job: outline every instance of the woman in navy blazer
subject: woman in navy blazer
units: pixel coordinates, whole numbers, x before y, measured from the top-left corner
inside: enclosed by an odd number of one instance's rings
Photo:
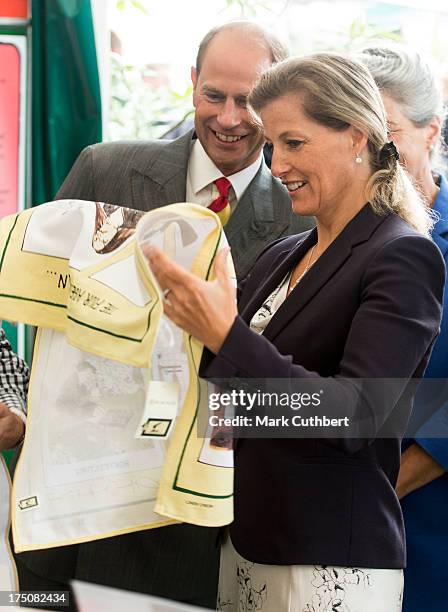
[[[405,523],[408,560],[406,571],[403,608],[405,612],[439,612],[447,607],[446,588],[448,577],[448,396],[445,383],[427,381],[417,393],[411,425],[413,437],[403,443],[402,463],[397,484],[397,492],[401,500]],[[392,137],[399,151],[403,163],[424,196],[427,203],[439,216],[432,232],[432,237],[447,263],[448,259],[448,185],[444,176],[433,169],[437,166],[437,151],[441,136],[444,113],[441,86],[427,62],[416,52],[401,46],[375,47],[365,49],[360,58],[369,68],[382,93]],[[440,335],[437,340],[425,375],[426,379],[448,379],[448,292],[445,287],[444,309]]]
[[[439,329],[445,268],[438,249],[427,237],[431,223],[429,214],[398,163],[396,150],[387,140],[386,118],[380,95],[368,71],[361,64],[335,54],[318,54],[289,60],[266,72],[248,99],[260,117],[273,152],[272,171],[288,189],[295,213],[316,216],[317,227],[309,232],[279,240],[265,250],[242,289],[237,310],[223,252],[217,256],[214,282],[205,282],[183,271],[155,249],[147,251],[149,262],[166,296],[165,313],[208,348],[201,365],[201,376],[219,379],[283,379],[310,382],[329,390],[333,402],[313,412],[349,418],[354,425],[349,437],[332,433],[330,438],[239,438],[235,452],[234,521],[222,550],[219,608],[223,610],[387,612],[401,610],[402,572],[405,562],[404,531],[400,506],[394,490],[399,469],[400,443],[398,435],[390,437],[395,425],[410,414],[415,378],[422,376]],[[364,420],[370,424],[370,432],[355,428]],[[312,415],[311,409],[301,409],[302,416]],[[373,379],[382,379],[381,384],[367,384]]]

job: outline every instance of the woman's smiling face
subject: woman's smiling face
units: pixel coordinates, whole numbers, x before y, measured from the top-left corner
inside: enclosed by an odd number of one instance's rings
[[[364,158],[362,164],[357,164],[354,159],[365,149],[366,139],[359,131],[350,126],[341,131],[329,128],[309,118],[304,112],[302,95],[288,94],[276,99],[264,106],[259,112],[267,141],[273,148],[271,169],[274,176],[278,177],[287,188],[292,201],[293,210],[297,214],[331,219],[356,194],[359,198],[360,188],[365,186],[366,167],[369,168],[369,160]]]

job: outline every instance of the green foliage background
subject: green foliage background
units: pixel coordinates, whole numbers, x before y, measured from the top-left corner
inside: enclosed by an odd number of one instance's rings
[[[111,53],[111,86],[107,138],[110,140],[163,138],[165,134],[173,128],[180,125],[187,119],[192,117],[193,111],[191,99],[192,87],[188,86],[185,90],[179,91],[168,88],[154,88],[144,80],[145,76],[152,76],[149,68],[142,71],[135,66],[124,63],[120,55]],[[400,36],[396,32],[380,29],[356,18],[351,24],[348,29],[336,32],[336,43],[331,45],[323,38],[316,41],[316,50],[352,50],[378,39],[399,40]],[[239,17],[250,19],[262,13],[272,13],[273,18],[282,14],[295,0],[223,0],[221,13],[228,9],[238,9]],[[116,5],[119,10],[133,10],[149,16],[156,7],[158,0],[117,0]]]

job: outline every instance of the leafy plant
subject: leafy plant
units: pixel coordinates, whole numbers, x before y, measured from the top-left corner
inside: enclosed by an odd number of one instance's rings
[[[180,128],[186,119],[192,117],[191,86],[182,91],[178,92],[166,86],[158,86],[154,84],[157,74],[149,68],[142,70],[135,66],[126,65],[118,54],[111,54],[111,93],[109,111],[108,137],[112,140],[121,139],[137,139],[160,138],[174,128]],[[400,40],[399,32],[389,31],[356,18],[348,28],[327,33],[320,38],[316,36],[313,43],[313,50],[324,49],[328,50],[351,51],[379,39]],[[242,17],[252,17],[266,10],[279,14],[286,9],[291,0],[222,0],[224,10],[238,8]],[[116,0],[116,7],[121,10],[136,10],[148,15],[150,5],[155,0]],[[298,48],[293,51],[300,52],[300,33],[296,41]]]
[[[149,78],[156,76],[153,70],[147,69],[142,72],[136,67],[125,64],[120,55],[111,53],[111,92],[109,108],[108,136],[109,140],[128,139],[143,139],[160,138],[171,128],[187,117],[192,113],[191,100],[192,87],[188,86],[183,92],[178,92],[166,87],[156,87],[149,82],[145,82],[145,77]]]
[[[328,44],[328,40],[317,39],[316,46],[321,49],[332,50],[343,52],[352,52],[375,41],[382,40],[395,41],[399,42],[403,40],[400,33],[395,31],[387,30],[381,27],[371,24],[360,18],[356,18],[350,25],[348,29],[341,29],[335,33],[335,37],[332,43]]]
[[[275,12],[272,5],[276,3],[271,0],[225,0],[225,9],[232,9],[235,7],[239,8],[241,18],[242,17],[254,17],[261,11]],[[282,13],[284,11],[289,3],[289,0],[280,0],[280,4],[282,4],[281,11]]]
[[[140,11],[146,15],[148,14],[148,10],[144,4],[138,0],[117,0],[116,4],[116,8],[121,11],[125,10],[128,7],[132,7]]]

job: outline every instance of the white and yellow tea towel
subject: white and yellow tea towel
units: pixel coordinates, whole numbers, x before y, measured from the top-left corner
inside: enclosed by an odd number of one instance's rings
[[[222,526],[232,521],[233,498],[232,450],[215,448],[208,439],[199,437],[196,425],[201,402],[206,410],[209,386],[197,376],[203,346],[177,328],[164,315],[160,292],[139,246],[148,242],[162,248],[170,257],[205,280],[211,277],[214,254],[227,243],[216,215],[204,208],[189,204],[175,204],[146,213],[106,204],[69,200],[46,204],[3,220],[0,231],[0,318],[39,325],[29,391],[27,433],[14,480],[12,518],[15,547],[18,552],[91,540],[183,521],[206,526]]]

